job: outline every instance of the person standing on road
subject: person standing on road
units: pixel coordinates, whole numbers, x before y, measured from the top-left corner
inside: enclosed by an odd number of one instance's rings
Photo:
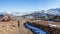
[[[20,24],[18,20],[18,27],[20,27]]]

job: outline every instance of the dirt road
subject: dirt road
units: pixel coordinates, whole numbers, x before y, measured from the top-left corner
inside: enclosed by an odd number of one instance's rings
[[[26,20],[20,20],[20,30],[19,28],[20,34],[32,34],[32,32],[28,29],[26,29],[24,25],[25,21]]]
[[[26,20],[24,18],[23,20],[19,20],[20,26],[21,27],[18,27],[17,23],[18,25],[17,21],[4,22],[0,22],[0,34],[32,34],[32,33],[29,29],[25,28],[26,27],[22,24],[24,24]]]

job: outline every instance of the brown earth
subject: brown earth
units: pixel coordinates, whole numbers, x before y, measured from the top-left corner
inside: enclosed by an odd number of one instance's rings
[[[18,21],[18,20],[5,22],[0,22],[0,34],[33,34],[29,29],[25,28],[23,24],[27,21],[24,19],[23,20],[19,20],[20,26],[19,28],[17,24],[19,23],[17,23]]]
[[[29,23],[37,27],[38,27],[43,30],[47,32],[47,34],[60,34],[60,22],[51,22],[44,20],[31,20],[27,22]],[[53,25],[58,25],[59,26],[51,26]],[[52,24],[52,25],[48,25],[51,24]]]

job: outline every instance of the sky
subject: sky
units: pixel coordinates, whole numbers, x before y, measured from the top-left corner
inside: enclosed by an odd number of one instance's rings
[[[30,13],[36,11],[47,10],[53,8],[60,8],[60,0],[0,0],[0,12],[6,11],[11,12],[29,12]]]

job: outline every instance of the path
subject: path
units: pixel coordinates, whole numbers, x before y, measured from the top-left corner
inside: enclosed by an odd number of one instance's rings
[[[24,19],[22,20],[20,20],[20,27],[18,27],[17,22],[17,21],[4,22],[0,22],[0,34],[33,34],[29,29],[25,28],[26,27],[22,24],[24,24],[26,20]]]

